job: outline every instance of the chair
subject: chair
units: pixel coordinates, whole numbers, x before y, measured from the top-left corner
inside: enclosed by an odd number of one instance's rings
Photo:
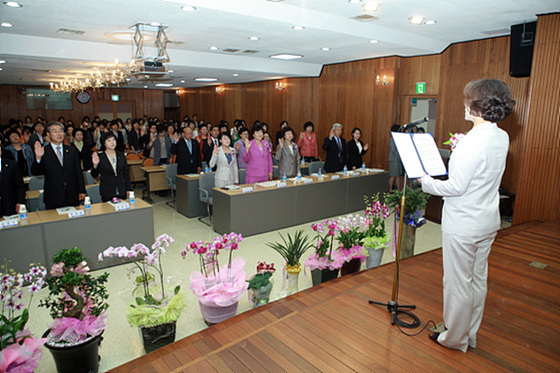
[[[145,167],[153,166],[153,159],[151,158],[145,158],[143,162],[142,161],[142,166]]]
[[[41,192],[38,198],[37,207],[37,211],[42,211],[46,210],[46,207],[44,201],[44,192]]]
[[[92,204],[97,203],[102,203],[102,200],[99,189],[99,184],[97,184],[86,188],[86,193],[90,198]]]
[[[95,184],[95,180],[91,174],[91,171],[83,171],[84,181],[85,181],[85,185],[90,185]]]
[[[215,174],[211,172],[204,174],[200,176],[199,183],[199,195],[200,201],[206,204],[209,221],[209,223],[203,222],[203,217],[199,217],[198,220],[207,225],[212,226],[211,206],[213,206],[213,189],[215,184],[214,179]]]
[[[165,177],[167,185],[171,190],[172,196],[172,201],[167,201],[166,204],[171,207],[175,207],[175,202],[176,182],[177,170],[178,164],[174,163],[173,164],[167,165],[165,171]]]
[[[142,158],[137,154],[133,153],[128,153],[126,157],[127,160],[138,160]]]
[[[33,176],[30,178],[29,185],[29,190],[40,190],[44,189],[44,176]]]
[[[239,184],[245,184],[246,176],[246,169],[240,169],[238,170],[239,174]]]
[[[279,171],[279,167],[277,166],[273,166],[273,179],[278,179]]]
[[[324,163],[320,161],[314,161],[316,162],[311,162],[309,166],[309,174],[318,173],[318,169],[322,169],[324,173]]]

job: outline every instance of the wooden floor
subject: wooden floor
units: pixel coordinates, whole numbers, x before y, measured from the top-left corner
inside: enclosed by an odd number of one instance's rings
[[[532,223],[501,231],[493,247],[489,262],[489,290],[485,315],[478,337],[478,347],[465,353],[440,347],[429,340],[427,331],[415,337],[406,336],[390,323],[390,316],[386,309],[368,304],[368,299],[387,301],[390,297],[394,263],[335,280],[242,314],[112,370],[116,373],[149,372],[363,372],[560,372],[560,222],[546,223]],[[442,264],[441,249],[401,261],[400,304],[413,303],[417,305],[416,314],[424,323],[429,320],[441,321],[442,315]],[[548,264],[544,270],[529,266],[533,261]]]

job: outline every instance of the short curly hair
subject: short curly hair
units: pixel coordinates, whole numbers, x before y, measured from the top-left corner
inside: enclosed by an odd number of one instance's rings
[[[511,93],[509,87],[502,81],[494,79],[484,79],[480,80],[472,81],[466,85],[464,89],[465,103],[469,110],[474,114],[484,119],[493,123],[497,123],[502,121],[511,113],[516,102],[511,97]]]

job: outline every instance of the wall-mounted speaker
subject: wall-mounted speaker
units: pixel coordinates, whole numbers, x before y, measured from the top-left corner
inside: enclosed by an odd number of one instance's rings
[[[516,77],[526,77],[530,76],[536,31],[537,22],[530,22],[511,26],[510,49],[510,75]]]

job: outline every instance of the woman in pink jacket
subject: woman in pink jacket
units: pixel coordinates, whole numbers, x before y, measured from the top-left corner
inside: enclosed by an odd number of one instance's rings
[[[242,156],[243,160],[247,163],[245,183],[248,184],[272,180],[273,176],[272,145],[267,141],[262,139],[264,134],[262,127],[259,124],[255,124],[251,130],[253,137],[252,141],[245,140],[245,151]]]

